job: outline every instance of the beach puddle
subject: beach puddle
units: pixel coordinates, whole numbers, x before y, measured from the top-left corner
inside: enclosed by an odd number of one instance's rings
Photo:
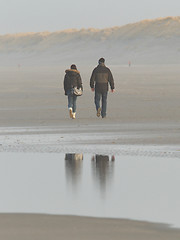
[[[172,224],[173,226],[180,227],[180,216],[179,211],[180,193],[178,185],[180,181],[180,162],[178,158],[134,156],[107,155],[75,153],[10,153],[0,152],[0,187],[1,191],[0,208],[0,213],[35,213],[58,214],[87,216],[104,217],[133,219]]]

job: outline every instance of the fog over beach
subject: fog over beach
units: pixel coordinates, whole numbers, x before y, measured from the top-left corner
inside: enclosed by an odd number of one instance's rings
[[[87,240],[91,239],[156,240],[162,239],[173,240],[180,239],[179,205],[180,197],[177,184],[180,180],[178,169],[180,164],[180,16],[145,20],[130,24],[108,28],[70,29],[52,32],[29,32],[0,35],[0,87],[0,144],[1,176],[0,181],[2,189],[2,194],[0,206],[0,236],[3,240],[46,239],[70,239]],[[112,70],[115,82],[115,93],[108,92],[107,118],[97,118],[94,102],[94,93],[90,90],[89,82],[92,71],[97,64],[100,57],[105,57],[107,66]],[[63,83],[65,71],[72,63],[76,64],[82,78],[84,90],[83,96],[77,98],[77,119],[70,119],[67,104],[67,98],[64,94]],[[80,154],[81,159],[66,159],[67,154]],[[97,161],[96,156],[105,156],[105,161]],[[69,188],[68,181],[72,182]]]
[[[107,57],[108,62],[113,65],[126,64],[129,60],[136,64],[178,64],[180,60],[180,48],[179,44],[180,32],[180,16],[176,17],[159,18],[154,20],[146,20],[131,24],[104,29],[82,29],[80,30],[72,29],[56,32],[23,33],[0,35],[0,52],[1,60],[3,65],[10,65],[21,64],[26,66],[31,65],[35,66],[50,65],[62,65],[74,62],[85,65],[88,64],[93,64],[93,62],[101,56]]]

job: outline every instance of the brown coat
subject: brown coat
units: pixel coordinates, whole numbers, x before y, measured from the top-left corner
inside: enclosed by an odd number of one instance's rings
[[[102,63],[101,63],[93,70],[90,81],[90,86],[91,88],[95,88],[95,92],[96,91],[100,93],[103,93],[108,91],[108,85],[110,85],[111,89],[114,89],[114,80],[111,72],[109,68],[108,68]]]

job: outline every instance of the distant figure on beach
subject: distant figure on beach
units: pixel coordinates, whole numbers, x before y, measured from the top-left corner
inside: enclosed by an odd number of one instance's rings
[[[111,88],[111,92],[114,92],[114,80],[111,72],[110,69],[105,66],[105,60],[104,58],[100,58],[98,62],[98,66],[93,70],[90,80],[90,85],[91,89],[94,93],[95,90],[95,95],[94,100],[96,108],[97,113],[97,117],[103,116],[101,117],[104,118],[106,117],[107,103],[107,98],[109,86],[109,84]],[[102,101],[102,104],[99,103]]]
[[[129,68],[131,65],[131,61],[129,61],[128,64]]]
[[[69,70],[68,68],[65,72],[66,73],[64,79],[64,87],[65,95],[69,96],[68,97],[68,107],[70,118],[75,119],[76,117],[76,105],[77,97],[74,93],[74,87],[81,88],[82,90],[82,82],[81,78],[80,73],[77,69],[76,65],[74,64],[72,64]]]

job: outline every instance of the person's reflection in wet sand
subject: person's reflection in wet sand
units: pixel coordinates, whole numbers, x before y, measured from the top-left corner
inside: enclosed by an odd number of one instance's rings
[[[66,154],[65,155],[65,166],[67,182],[71,184],[73,187],[74,188],[77,184],[78,183],[82,173],[82,166],[83,154],[72,153],[68,153]]]
[[[95,179],[99,183],[99,187],[103,194],[104,193],[105,193],[106,188],[107,184],[112,179],[114,170],[114,164],[115,158],[113,155],[110,162],[110,157],[107,155],[96,155],[92,157],[92,165],[93,175]]]

